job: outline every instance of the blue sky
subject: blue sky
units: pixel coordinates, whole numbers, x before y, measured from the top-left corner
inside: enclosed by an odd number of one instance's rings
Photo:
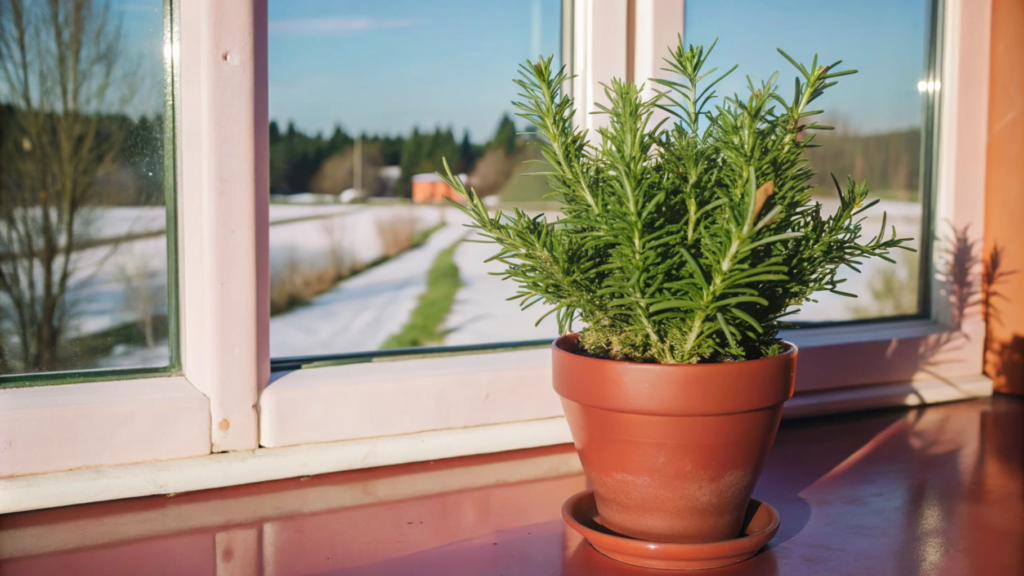
[[[337,122],[351,132],[406,134],[416,125],[424,129],[449,125],[460,133],[467,128],[476,142],[490,137],[502,112],[509,111],[517,90],[511,80],[518,64],[538,50],[546,55],[560,51],[561,0],[269,0],[270,117],[283,123],[292,120],[305,131],[328,130]]]
[[[123,62],[132,68],[131,76],[135,84],[135,95],[124,112],[134,116],[142,114],[151,115],[163,113],[163,0],[113,0],[110,4],[112,15],[120,20],[122,39],[123,44],[126,48],[120,56]]]
[[[922,100],[916,86],[923,73],[926,35],[927,0],[774,0],[770,2],[751,0],[686,0],[685,43],[709,45],[717,37],[719,41],[709,61],[723,71],[737,63],[741,67],[720,84],[719,94],[745,91],[746,75],[766,80],[774,71],[779,70],[780,92],[788,98],[792,93],[795,70],[775,49],[780,47],[800,62],[810,63],[816,51],[825,65],[843,59],[842,68],[859,70],[858,74],[841,78],[816,104],[848,129],[865,134],[921,125]]]
[[[406,134],[416,125],[426,130],[438,125],[470,130],[475,142],[488,138],[517,91],[511,80],[523,58],[560,52],[561,0],[269,0],[270,114],[281,123],[293,120],[303,131],[329,131],[337,122],[354,132]],[[788,95],[794,72],[774,48],[779,45],[799,60],[809,60],[817,51],[827,63],[841,58],[846,66],[861,72],[845,79],[819,102],[844,127],[864,134],[920,125],[922,100],[915,85],[922,75],[928,0],[687,0],[684,42],[709,44],[720,39],[711,61],[724,69],[738,62],[741,66],[719,92],[743,91],[745,73],[762,79],[779,69],[782,91]],[[154,84],[133,108],[159,108],[161,0],[114,0],[113,6],[122,18],[127,43],[135,49],[145,76],[152,72]]]
[[[116,92],[109,94],[108,102],[101,109],[110,112],[120,112],[131,116],[160,114],[163,110],[163,52],[162,41],[163,19],[163,0],[109,0],[111,18],[107,23],[107,33],[111,32],[120,25],[121,39],[121,50],[118,55],[119,69],[114,73],[124,75],[128,80],[119,79],[116,88],[123,88],[126,93]],[[29,10],[37,10],[36,15],[45,14],[46,7],[41,0],[27,3]],[[0,81],[0,100],[7,101],[11,98]],[[97,3],[95,10],[101,9],[103,4]]]
[[[502,112],[508,111],[516,90],[510,81],[518,64],[539,47],[544,54],[560,51],[560,0],[375,0],[270,0],[270,116],[282,123],[292,119],[302,130],[327,130],[339,122],[351,131],[406,133],[413,127],[451,126],[458,132],[468,128],[476,142],[489,136]],[[778,68],[787,94],[793,77],[788,64],[774,50],[780,45],[798,59],[810,59],[815,51],[830,62],[839,59],[862,73],[844,79],[820,104],[847,129],[868,133],[920,125],[921,101],[916,85],[923,71],[927,0],[772,0],[688,0],[684,41],[709,44],[716,36],[720,40],[712,61],[725,66],[740,62],[742,68],[722,87],[729,92],[743,89],[745,73],[765,78]],[[533,27],[540,23],[539,41]]]

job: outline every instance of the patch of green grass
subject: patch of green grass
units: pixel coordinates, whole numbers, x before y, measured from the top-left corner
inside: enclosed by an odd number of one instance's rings
[[[541,160],[526,162],[516,171],[502,190],[498,193],[503,205],[516,205],[546,201],[558,201],[553,198],[544,198],[550,191],[545,173],[551,171],[550,165]]]
[[[416,347],[440,344],[445,336],[442,326],[451,309],[461,284],[458,267],[454,260],[454,254],[461,241],[457,241],[437,255],[428,273],[426,290],[421,296],[407,323],[399,332],[391,336],[383,345],[383,349]]]

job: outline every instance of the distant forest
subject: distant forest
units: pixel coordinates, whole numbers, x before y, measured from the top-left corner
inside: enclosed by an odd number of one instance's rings
[[[411,196],[411,179],[413,175],[443,170],[442,158],[447,158],[456,173],[474,174],[487,193],[489,180],[507,180],[518,161],[522,146],[512,119],[506,114],[500,120],[492,138],[484,143],[473,143],[466,131],[458,141],[450,128],[438,128],[431,132],[414,129],[408,136],[362,135],[362,187],[369,195]],[[320,133],[309,135],[299,130],[290,122],[283,132],[277,122],[273,120],[270,124],[271,194],[286,194],[307,192],[338,194],[354,185],[355,137],[338,125],[328,137]],[[391,182],[380,176],[380,169],[387,166],[400,166],[401,173],[397,181]]]
[[[465,132],[459,140],[448,127],[422,132],[416,128],[407,136],[363,135],[363,188],[372,195],[410,196],[412,175],[442,170],[441,157],[448,157],[454,171],[473,175],[474,184],[482,194],[497,193],[522,160],[530,157],[511,117],[503,115],[492,137],[484,143],[473,143]],[[817,133],[816,141],[823,146],[808,150],[807,155],[816,174],[812,181],[818,194],[833,194],[832,173],[844,184],[847,175],[866,181],[876,196],[917,201],[920,187],[921,133],[918,128],[873,135],[852,135],[841,131]],[[164,204],[163,120],[161,116],[133,118],[119,114],[96,117],[96,138],[116,150],[112,163],[104,168],[96,167],[96,182],[90,203],[110,205],[155,205]],[[271,192],[279,195],[309,191],[335,195],[353,186],[354,136],[337,126],[328,137],[321,134],[307,135],[290,123],[282,132],[277,122],[270,122]],[[0,102],[0,167],[34,155],[16,135],[21,133],[17,108]],[[394,183],[380,177],[379,168],[399,165],[402,174]],[[0,190],[17,185],[13,170],[4,170],[0,177]]]
[[[914,129],[865,136],[846,134],[840,131],[830,132],[819,132],[814,141],[822,147],[808,149],[807,156],[816,174],[811,183],[822,193],[834,194],[834,186],[830,174],[834,175],[844,187],[848,174],[858,181],[866,181],[875,196],[893,199],[917,201],[919,195],[921,160],[921,129]]]
[[[438,128],[431,132],[415,129],[407,136],[362,135],[363,189],[371,195],[410,197],[412,175],[443,170],[441,158],[448,158],[454,171],[471,175],[475,187],[484,195],[499,191],[521,161],[531,156],[517,136],[514,122],[506,115],[501,120],[492,138],[484,143],[472,143],[467,132],[458,140],[449,128]],[[808,149],[807,156],[816,174],[812,181],[816,194],[830,195],[834,193],[831,173],[843,184],[849,174],[859,181],[866,181],[876,196],[911,201],[918,200],[920,181],[921,133],[918,128],[873,135],[855,135],[839,131],[817,133],[816,140],[822,147]],[[275,121],[270,123],[271,192],[277,194],[308,192],[338,194],[353,186],[354,136],[337,126],[329,136],[305,134],[290,123],[283,132]],[[386,166],[400,166],[401,174],[397,181],[390,182],[380,177],[379,169]]]

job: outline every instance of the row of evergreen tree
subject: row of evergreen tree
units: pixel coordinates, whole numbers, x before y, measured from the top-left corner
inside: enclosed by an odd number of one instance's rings
[[[807,150],[806,156],[816,173],[810,183],[834,195],[834,187],[831,177],[832,173],[844,183],[846,175],[851,175],[859,181],[866,181],[875,195],[896,199],[918,201],[921,171],[921,130],[917,127],[880,134],[862,135],[834,132],[819,132],[814,139],[821,146]]]
[[[390,192],[396,196],[407,197],[411,195],[411,179],[414,174],[442,171],[442,158],[447,158],[453,169],[462,173],[471,173],[480,158],[491,148],[499,148],[511,155],[518,147],[515,123],[508,115],[504,115],[499,122],[493,137],[484,143],[475,143],[471,141],[468,131],[463,133],[461,140],[457,140],[451,128],[439,127],[432,131],[422,131],[417,127],[407,136],[394,136],[363,133],[360,137],[365,151],[372,153],[376,164],[401,167],[401,175]],[[302,132],[290,121],[284,131],[275,120],[270,125],[270,170],[271,192],[275,194],[291,194],[313,190],[314,180],[324,164],[333,157],[350,153],[355,144],[355,137],[337,125],[329,136],[318,133],[310,135]]]
[[[123,114],[107,114],[90,117],[95,121],[92,130],[83,131],[76,138],[103,152],[99,156],[111,155],[112,164],[102,167],[99,158],[94,165],[84,164],[76,167],[82,177],[94,182],[88,196],[89,203],[114,205],[152,205],[165,203],[164,162],[164,125],[162,115],[144,116],[135,119]],[[47,156],[47,149],[29,138],[25,123],[29,120],[19,108],[6,103],[0,103],[0,202],[10,201],[11,196],[2,194],[25,185],[18,179],[27,166],[55,164],[56,160]],[[60,116],[50,112],[44,122],[49,128],[47,134],[53,137]],[[37,117],[33,122],[41,122]]]
[[[859,180],[867,180],[873,189],[906,199],[915,199],[919,185],[921,138],[919,129],[908,129],[882,134],[861,136],[838,132],[817,135],[822,147],[809,150],[808,157],[817,174],[812,183],[825,189],[831,187],[830,173],[841,177],[849,173]],[[501,150],[511,159],[519,146],[514,121],[505,114],[501,119],[493,136],[484,143],[473,143],[467,131],[457,140],[450,127],[421,132],[417,127],[408,136],[362,135],[367,171],[382,166],[400,166],[402,175],[392,188],[371,190],[406,197],[410,196],[412,175],[442,170],[441,158],[448,158],[456,172],[472,173],[487,152]],[[99,116],[96,138],[111,142],[116,151],[114,168],[98,176],[93,202],[104,204],[161,204],[164,200],[163,118],[159,116],[132,119],[122,114]],[[338,125],[330,135],[302,133],[291,122],[283,132],[277,122],[270,122],[271,191],[280,195],[314,190],[313,180],[328,159],[351,152],[356,138]],[[38,154],[21,142],[18,110],[9,104],[0,104],[0,155],[5,165]],[[10,169],[0,174],[0,189],[18,185]],[[377,181],[367,175],[363,182]]]

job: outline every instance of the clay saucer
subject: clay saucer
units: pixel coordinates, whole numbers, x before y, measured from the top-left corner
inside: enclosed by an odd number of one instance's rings
[[[592,490],[588,490],[570,497],[562,507],[562,516],[566,523],[585,538],[593,547],[606,556],[624,563],[648,568],[686,570],[708,569],[731,565],[751,558],[776,535],[781,520],[776,510],[767,504],[755,499],[750,500],[743,535],[735,539],[705,543],[663,543],[640,540],[621,535],[611,531],[601,525]]]

